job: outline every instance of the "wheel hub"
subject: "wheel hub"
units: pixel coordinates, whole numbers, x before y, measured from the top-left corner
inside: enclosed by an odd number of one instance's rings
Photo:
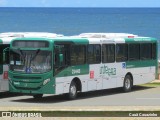
[[[71,86],[70,91],[73,96],[76,94],[76,87],[75,86]]]
[[[131,84],[130,85],[130,80],[128,79],[127,78],[125,82],[125,86],[128,90],[130,88]]]

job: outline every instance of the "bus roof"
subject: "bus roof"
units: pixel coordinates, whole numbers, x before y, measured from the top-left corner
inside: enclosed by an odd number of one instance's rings
[[[147,41],[145,42],[151,41],[153,42],[158,41],[154,38],[148,37],[139,37],[141,36],[125,33],[85,33],[75,36],[62,36],[48,37],[40,36],[36,35],[32,37],[28,36],[20,38],[15,39],[18,40],[39,40],[56,41],[70,41],[76,43],[85,43],[85,44],[89,43],[94,44],[111,43],[124,43],[129,42],[127,43],[132,42],[143,42]],[[101,37],[99,36],[103,36],[104,35],[108,37]],[[88,38],[87,36],[88,34]],[[84,37],[85,36],[87,37]]]
[[[37,38],[35,37],[49,38],[62,37],[63,35],[62,34],[58,34],[45,32],[8,32],[4,33],[0,33],[0,43],[7,44],[9,44],[11,41],[12,40],[16,38],[20,38],[31,37]]]
[[[61,37],[64,35],[60,34],[45,32],[7,32],[5,33],[0,33],[0,38],[9,37],[50,37],[48,38],[52,37],[50,38],[54,37],[52,38],[57,37]]]
[[[129,38],[138,37],[138,35],[136,35],[128,33],[82,33],[78,35],[77,36],[77,37],[84,38]]]

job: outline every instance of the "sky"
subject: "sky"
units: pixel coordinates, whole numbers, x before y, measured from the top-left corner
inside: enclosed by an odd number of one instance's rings
[[[0,0],[0,7],[160,7],[160,0]]]

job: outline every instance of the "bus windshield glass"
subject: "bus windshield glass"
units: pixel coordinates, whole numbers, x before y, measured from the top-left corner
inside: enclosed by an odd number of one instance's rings
[[[35,50],[11,50],[10,53],[10,70],[17,72],[28,73],[42,73],[47,72],[51,70],[51,60],[52,56],[50,55],[52,55],[50,51],[44,51],[43,49],[43,51],[39,49]]]

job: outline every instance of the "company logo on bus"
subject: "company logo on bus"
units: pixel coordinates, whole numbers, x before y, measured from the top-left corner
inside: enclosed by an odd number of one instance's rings
[[[81,72],[81,70],[79,69],[72,69],[72,74],[80,74]]]
[[[109,76],[114,75],[116,75],[116,68],[108,68],[110,67],[103,65],[105,66],[101,66],[100,69],[100,74],[105,74]]]
[[[26,67],[25,72],[27,73],[31,73],[31,68]]]

